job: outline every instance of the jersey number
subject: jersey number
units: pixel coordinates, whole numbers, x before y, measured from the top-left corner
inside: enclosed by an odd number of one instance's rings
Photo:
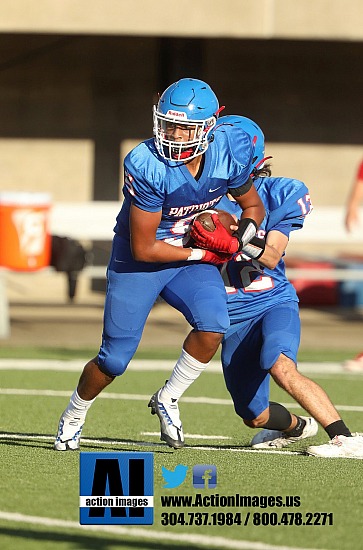
[[[241,289],[245,292],[261,292],[267,290],[269,290],[275,286],[271,277],[263,274],[261,271],[261,267],[259,263],[251,259],[251,263],[246,264],[241,262],[241,267],[239,271],[239,276],[241,283]],[[237,292],[237,288],[233,286],[228,271],[228,264],[223,264],[221,273],[226,289],[227,294],[233,294]]]
[[[297,200],[297,204],[298,204],[302,212],[302,215],[305,216],[309,214],[313,208],[311,201],[310,195],[306,194],[305,196]]]

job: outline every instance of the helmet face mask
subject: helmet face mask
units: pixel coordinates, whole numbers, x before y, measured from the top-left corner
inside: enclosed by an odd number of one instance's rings
[[[160,155],[167,160],[181,161],[186,159],[190,160],[195,157],[204,153],[208,147],[209,143],[209,134],[216,123],[216,118],[212,117],[207,120],[196,120],[190,121],[179,116],[174,112],[164,115],[158,112],[154,106],[154,132],[156,147]],[[175,138],[176,131],[179,137]]]
[[[153,117],[154,123],[154,135],[155,145],[160,156],[167,160],[176,161],[190,160],[202,154],[207,150],[210,140],[210,134],[216,123],[219,106],[218,101],[214,93],[208,85],[202,81],[194,79],[182,79],[168,87],[160,98],[158,104],[154,109]]]

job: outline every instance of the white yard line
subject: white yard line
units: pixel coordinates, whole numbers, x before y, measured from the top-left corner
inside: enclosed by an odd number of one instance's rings
[[[38,370],[70,372],[80,372],[87,359],[81,359],[65,361],[59,360],[29,359],[0,359],[0,370]],[[363,370],[349,373],[343,369],[342,364],[334,362],[324,362],[318,363],[304,362],[299,364],[299,371],[303,373],[340,374],[363,374]],[[132,360],[128,369],[130,371],[171,371],[175,363],[173,360]],[[208,367],[207,372],[212,373],[222,373],[221,362],[213,360]]]
[[[310,548],[275,545],[268,544],[261,542],[255,542],[229,539],[224,537],[192,534],[176,533],[175,534],[170,531],[158,531],[151,528],[143,528],[134,526],[126,527],[122,526],[100,525],[81,525],[76,522],[43,517],[25,515],[18,513],[9,513],[0,511],[0,520],[4,520],[12,522],[31,524],[38,526],[51,527],[63,529],[74,529],[81,531],[85,534],[89,531],[100,533],[106,533],[121,536],[127,536],[133,538],[156,540],[161,540],[173,543],[181,543],[196,544],[210,548],[219,548],[225,550],[318,550]]]
[[[0,395],[38,396],[51,397],[70,397],[72,391],[50,390],[23,389],[13,388],[0,388]],[[232,406],[232,401],[229,399],[204,397],[181,397],[180,402],[195,404]],[[132,401],[149,401],[150,395],[135,394],[113,393],[105,391],[98,396],[97,399],[110,399]],[[363,412],[363,406],[339,405],[335,405],[336,408],[343,411]],[[297,403],[283,403],[281,404],[289,408],[301,408]]]
[[[220,435],[210,435],[194,434],[184,433],[184,436],[188,438],[189,439],[204,439],[209,440],[207,439],[213,440],[217,439],[224,440],[232,439],[232,437]],[[160,431],[156,432],[141,432],[141,435],[150,436],[160,436]]]

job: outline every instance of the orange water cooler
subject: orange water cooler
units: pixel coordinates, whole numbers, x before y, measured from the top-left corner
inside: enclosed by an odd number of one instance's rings
[[[21,271],[35,271],[49,265],[51,252],[51,238],[49,230],[49,216],[51,204],[50,197],[47,193],[9,192],[1,191],[0,196],[0,267]]]

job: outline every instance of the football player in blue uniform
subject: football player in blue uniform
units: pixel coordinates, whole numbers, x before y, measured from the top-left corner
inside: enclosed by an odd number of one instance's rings
[[[159,295],[168,303],[184,315],[193,329],[187,337],[177,364],[177,372],[181,382],[174,392],[160,390],[151,398],[150,407],[160,420],[162,439],[174,447],[183,446],[184,440],[176,399],[188,386],[187,379],[193,379],[206,367],[216,351],[229,324],[224,286],[216,266],[230,258],[233,253],[245,246],[255,233],[264,216],[264,208],[250,177],[254,148],[250,136],[238,128],[227,134],[214,135],[212,131],[221,110],[216,96],[208,84],[197,79],[185,78],[167,87],[154,110],[154,137],[143,142],[128,154],[124,162],[125,176],[124,201],[116,222],[112,251],[108,267],[102,343],[98,355],[87,363],[69,403],[60,420],[54,447],[60,451],[77,449],[87,411],[98,394],[126,369],[137,348],[149,313]],[[236,226],[236,234],[221,253],[183,247],[185,234],[191,219],[194,215],[218,204],[228,190],[243,210],[240,222]]]
[[[239,126],[250,135],[255,145],[255,155],[252,174],[255,186],[265,206],[266,215],[255,237],[227,263],[220,267],[228,295],[228,310],[231,324],[224,337],[222,347],[222,364],[226,385],[232,397],[236,413],[241,417],[246,425],[252,428],[263,428],[252,440],[251,445],[255,448],[282,447],[299,440],[314,436],[318,430],[317,420],[331,438],[328,444],[308,447],[308,454],[319,456],[363,458],[363,438],[356,434],[352,435],[323,389],[316,383],[299,373],[296,366],[300,335],[300,322],[297,296],[294,288],[285,275],[284,254],[291,232],[302,228],[305,219],[312,209],[308,188],[299,180],[272,176],[264,154],[264,136],[259,126],[249,119],[237,115],[219,118],[217,131],[228,131],[233,127]],[[270,376],[309,413],[311,417],[293,415],[281,404],[269,401],[269,390]],[[219,203],[219,207],[239,217],[239,205],[226,197]],[[208,235],[196,221],[192,231],[193,237],[203,245]]]

